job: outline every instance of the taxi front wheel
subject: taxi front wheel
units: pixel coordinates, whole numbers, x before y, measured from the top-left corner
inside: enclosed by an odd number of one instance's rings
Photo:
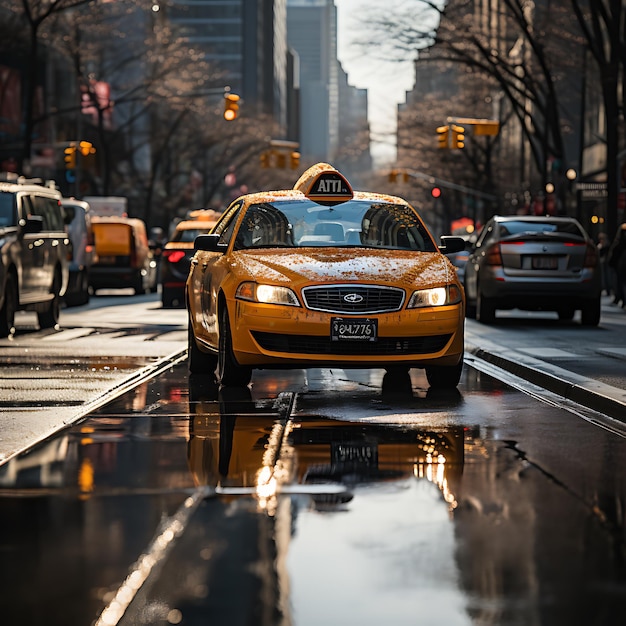
[[[218,381],[222,386],[245,387],[251,382],[252,369],[250,367],[242,366],[237,363],[233,354],[231,331],[226,306],[221,309],[220,315],[219,336],[219,349],[217,362],[216,375]]]
[[[431,366],[425,368],[426,376],[431,388],[438,389],[449,389],[456,388],[460,381],[462,373],[464,361],[463,356],[457,365],[451,366]]]

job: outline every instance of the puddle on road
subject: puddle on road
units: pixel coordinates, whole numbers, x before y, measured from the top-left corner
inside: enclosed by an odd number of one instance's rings
[[[417,378],[383,390],[381,379],[314,372],[291,376],[286,386],[272,372],[255,377],[252,389],[219,391],[205,379],[188,380],[183,363],[104,406],[82,422],[0,467],[0,516],[6,528],[0,545],[15,576],[3,587],[25,616],[32,616],[32,587],[39,589],[47,614],[64,614],[63,599],[71,594],[76,623],[87,623],[109,603],[138,558],[201,487],[222,490],[221,495],[204,499],[196,508],[140,598],[131,605],[120,625],[138,623],[148,615],[178,615],[184,620],[200,614],[216,623],[232,623],[258,606],[260,626],[273,626],[280,619],[298,626],[326,623],[405,624],[422,621],[466,626],[478,617],[492,623],[534,623],[541,602],[536,590],[551,585],[559,617],[575,615],[578,608],[570,589],[582,589],[589,582],[578,568],[565,566],[554,576],[554,563],[590,562],[585,546],[610,562],[613,547],[579,502],[527,464],[501,432],[510,417],[527,419],[522,428],[533,429],[531,411],[537,406],[484,375],[468,372],[458,394],[430,394]],[[41,564],[62,562],[68,574],[50,587],[53,569]]]

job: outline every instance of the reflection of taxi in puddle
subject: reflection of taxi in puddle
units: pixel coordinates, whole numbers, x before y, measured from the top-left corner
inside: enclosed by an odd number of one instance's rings
[[[345,491],[320,490],[309,493],[318,505],[338,504],[349,499],[346,494],[359,485],[404,480],[411,478],[428,480],[436,485],[451,508],[455,506],[456,486],[463,471],[464,455],[464,431],[462,427],[427,430],[410,426],[343,421],[326,418],[308,417],[286,422],[269,406],[252,401],[249,393],[236,397],[222,389],[218,401],[197,403],[189,425],[188,463],[197,485],[226,488],[258,488],[265,475],[280,469],[276,477],[281,483],[277,491],[289,484],[291,493],[299,490],[293,485],[300,485],[302,492],[308,493],[307,486],[341,484],[347,487]]]
[[[413,367],[424,368],[431,387],[454,388],[459,382],[463,364],[464,328],[464,294],[453,266],[442,252],[449,253],[462,249],[465,243],[458,237],[443,238],[439,248],[417,212],[405,201],[393,196],[353,191],[345,177],[330,165],[321,163],[306,171],[291,190],[250,194],[237,199],[224,213],[211,233],[197,238],[187,285],[187,303],[189,310],[189,372],[209,375],[213,370],[222,385],[248,385],[253,368],[305,368],[309,367],[380,368],[403,370]]]

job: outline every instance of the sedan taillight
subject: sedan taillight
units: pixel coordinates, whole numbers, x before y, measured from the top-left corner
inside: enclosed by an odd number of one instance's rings
[[[486,264],[493,266],[502,266],[503,264],[500,246],[498,242],[489,247],[486,253]]]
[[[167,250],[163,252],[163,255],[168,262],[173,263],[177,263],[182,260],[185,256],[185,252],[180,250],[175,250],[169,251]]]
[[[584,267],[589,268],[593,268],[597,266],[598,260],[598,254],[596,246],[588,243],[586,247],[585,257],[584,262]]]

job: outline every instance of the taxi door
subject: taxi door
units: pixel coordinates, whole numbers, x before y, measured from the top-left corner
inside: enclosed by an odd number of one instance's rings
[[[218,252],[198,251],[194,256],[191,263],[191,271],[188,284],[189,298],[192,302],[191,311],[195,330],[197,335],[202,337],[208,344],[217,349],[219,345],[218,324],[218,296],[221,286],[228,275],[228,261],[226,252]],[[220,234],[220,243],[227,244],[230,240],[243,202],[238,202],[233,205],[224,213],[224,217],[218,222],[212,234]]]

